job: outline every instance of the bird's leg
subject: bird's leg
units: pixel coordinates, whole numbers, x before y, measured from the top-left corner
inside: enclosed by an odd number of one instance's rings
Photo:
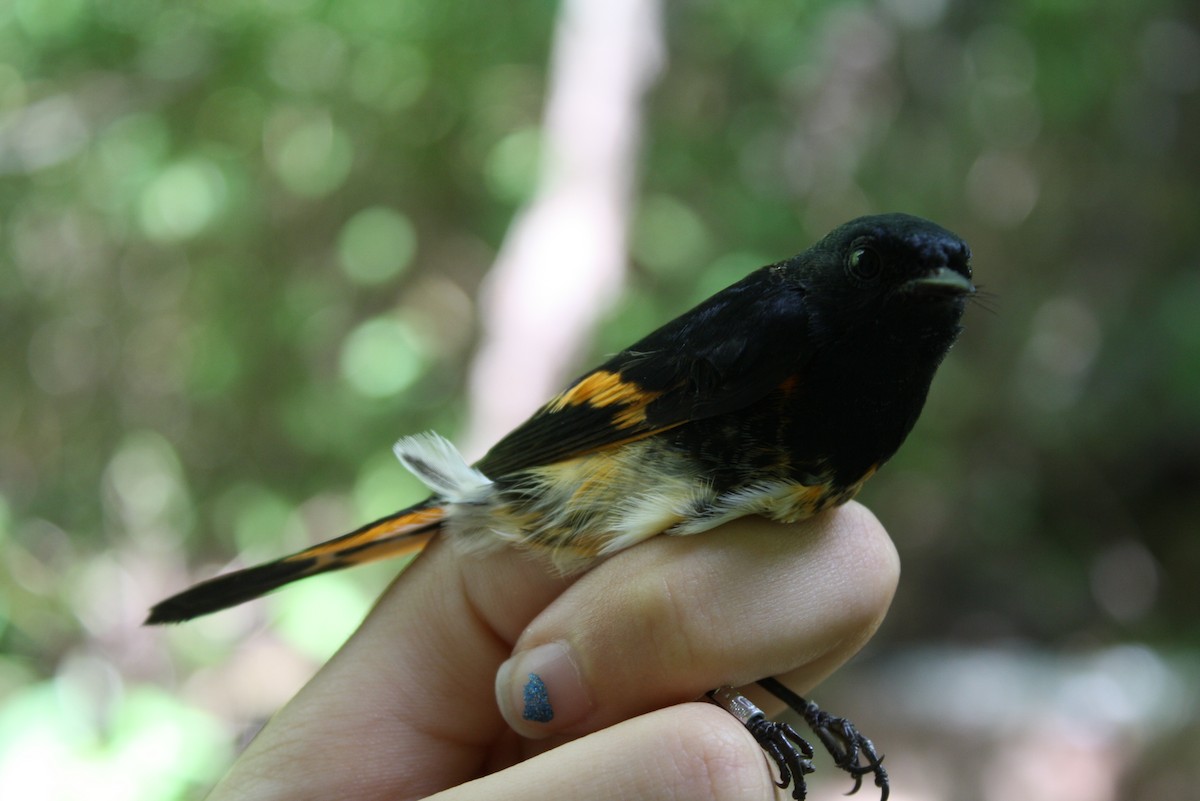
[[[861,788],[863,777],[869,774],[874,776],[874,784],[881,789],[880,801],[887,801],[890,791],[888,775],[871,740],[859,733],[849,720],[832,715],[788,688],[776,679],[768,678],[757,682],[761,687],[782,701],[804,718],[810,728],[834,759],[836,765],[854,778],[854,786],[849,794],[853,794]]]
[[[745,697],[730,687],[722,687],[707,693],[706,697],[715,704],[730,713],[741,722],[776,764],[779,774],[778,787],[785,789],[794,782],[792,796],[795,801],[804,801],[806,794],[806,786],[803,776],[813,771],[811,760],[813,753],[811,745],[805,740],[788,724],[769,720],[764,713]]]

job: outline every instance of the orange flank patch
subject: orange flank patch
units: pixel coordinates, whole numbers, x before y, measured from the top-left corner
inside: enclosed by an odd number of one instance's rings
[[[799,383],[799,377],[797,374],[793,374],[783,381],[779,386],[779,390],[786,396],[792,395],[798,387]]]
[[[791,491],[789,501],[794,505],[812,509],[817,507],[828,491],[828,487],[824,485],[814,485],[810,486],[798,485]]]
[[[844,503],[854,498],[862,488],[865,483],[876,473],[880,465],[878,463],[871,466],[859,480],[842,492],[837,502]]]
[[[597,371],[588,375],[548,404],[547,409],[552,412],[557,412],[569,406],[588,405],[594,407],[621,405],[630,407],[621,412],[617,419],[617,424],[622,427],[629,427],[645,420],[645,406],[662,395],[662,392],[648,392],[639,387],[636,383],[623,380],[618,372]]]
[[[599,537],[572,534],[568,537],[549,538],[545,540],[531,539],[521,543],[521,547],[531,551],[549,555],[558,570],[569,573],[594,562],[602,553],[607,540]]]
[[[879,468],[879,464],[878,463],[871,466],[855,485],[856,491],[859,488],[876,473]]]
[[[790,489],[772,517],[785,522],[793,522],[810,516],[829,508],[843,504],[854,498],[865,483],[878,470],[878,465],[872,465],[860,480],[849,486],[840,490],[836,490],[828,485],[796,485]]]
[[[795,485],[789,488],[773,507],[769,514],[770,518],[784,522],[795,522],[808,518],[824,508],[829,497],[829,486],[819,484],[817,485]]]
[[[339,554],[345,551],[358,548],[380,540],[396,540],[390,548],[371,551],[371,559],[388,557],[421,550],[435,532],[424,529],[429,525],[436,523],[444,517],[444,510],[439,507],[429,507],[392,517],[384,518],[345,535],[314,546],[289,557],[288,561]]]
[[[608,495],[604,490],[623,486],[625,476],[623,472],[627,462],[614,455],[620,453],[619,448],[594,453],[572,460],[564,465],[560,464],[560,469],[564,467],[580,475],[573,480],[576,485],[568,503],[569,507],[578,508],[596,503],[598,496]],[[620,498],[610,498],[611,502],[615,504]]]

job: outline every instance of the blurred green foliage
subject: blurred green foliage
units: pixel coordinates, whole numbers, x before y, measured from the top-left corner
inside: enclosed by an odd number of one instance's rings
[[[387,452],[396,435],[432,427],[452,435],[462,421],[462,379],[476,333],[473,298],[515,209],[533,190],[555,3],[471,4],[410,0],[217,0],[184,6],[152,0],[13,0],[0,6],[0,676],[0,797],[28,797],[32,780],[58,776],[40,798],[72,798],[71,771],[123,798],[186,798],[222,768],[235,730],[247,715],[266,715],[343,639],[396,566],[325,578],[182,630],[146,633],[136,627],[148,604],[240,554],[247,562],[291,550],[414,500],[421,492]],[[1197,646],[1200,492],[1200,31],[1195,3],[897,0],[863,3],[709,0],[668,6],[668,68],[649,99],[628,295],[597,334],[596,355],[618,348],[756,266],[797,252],[833,224],[863,212],[897,209],[932,217],[968,238],[988,298],[970,312],[964,337],[944,367],[917,433],[863,496],[896,536],[907,574],[879,648],[925,639],[1026,639],[1089,644],[1137,637],[1169,647]]]

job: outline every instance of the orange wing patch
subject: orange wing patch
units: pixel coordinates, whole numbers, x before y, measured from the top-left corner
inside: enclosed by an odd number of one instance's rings
[[[615,415],[613,422],[618,428],[625,429],[634,427],[645,423],[647,415],[646,410],[646,406],[654,397],[649,397],[644,403],[626,408]],[[655,393],[655,397],[662,393]]]
[[[660,391],[646,391],[633,382],[622,379],[620,373],[599,370],[590,374],[546,405],[548,412],[558,412],[568,407],[585,405],[600,408],[612,406],[624,406],[613,418],[613,423],[619,428],[630,428],[646,422],[646,406],[664,394]]]

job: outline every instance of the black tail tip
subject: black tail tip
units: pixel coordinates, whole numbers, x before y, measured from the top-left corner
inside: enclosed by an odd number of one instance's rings
[[[321,571],[312,571],[317,560],[310,558],[293,561],[283,560],[241,570],[202,582],[153,606],[143,625],[158,625],[180,623],[237,605],[261,596],[296,579]]]
[[[192,616],[168,600],[153,606],[142,625],[147,626],[181,623],[189,620]]]

